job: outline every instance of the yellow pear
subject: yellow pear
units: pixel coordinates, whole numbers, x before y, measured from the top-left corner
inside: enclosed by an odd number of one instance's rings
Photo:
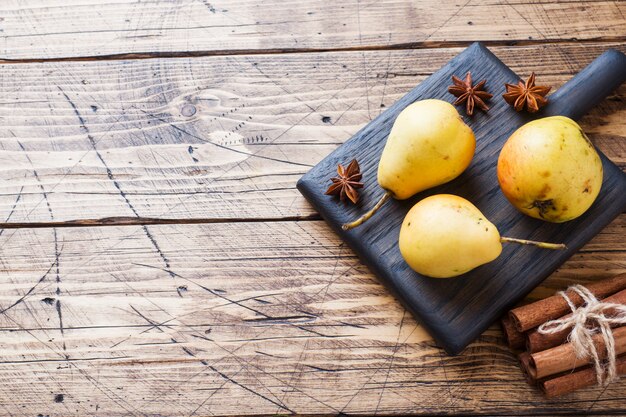
[[[498,180],[505,196],[520,211],[532,217],[558,223],[570,220],[580,216],[592,205],[599,193],[603,179],[602,162],[594,147],[576,122],[564,116],[555,116],[539,119],[525,124],[512,134],[503,147],[499,156],[497,170]]]
[[[397,116],[387,140],[378,167],[378,184],[387,192],[372,210],[356,221],[343,225],[345,231],[361,224],[373,215],[376,210],[390,197],[401,200],[406,199],[422,191],[450,181],[459,176],[469,165],[473,157],[476,143],[473,131],[463,121],[456,108],[449,103],[441,100],[429,99],[416,102],[408,106]]]
[[[399,238],[399,248],[404,259],[412,269],[423,275],[435,278],[448,278],[457,276],[496,259],[502,251],[502,242],[512,242],[537,246],[550,249],[563,249],[566,245],[531,241],[520,239],[501,237],[497,228],[470,202],[462,197],[446,194],[440,194],[428,197],[415,204],[407,214],[401,227]]]
[[[378,166],[378,182],[382,188],[392,193],[392,197],[402,200],[410,197],[419,192],[450,181],[458,176],[469,166],[474,154],[476,141],[472,129],[464,123],[457,110],[448,102],[431,99],[416,102],[404,109],[397,117],[389,135]]]
[[[442,194],[425,198],[412,207],[404,219],[399,236],[399,246],[401,254],[411,268],[422,275],[438,278],[447,278],[459,275],[469,271],[480,265],[490,262],[500,255],[502,248],[499,231],[474,205],[465,199],[454,195]]]

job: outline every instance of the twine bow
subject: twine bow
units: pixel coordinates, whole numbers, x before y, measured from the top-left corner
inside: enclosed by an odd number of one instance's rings
[[[593,359],[598,385],[605,386],[617,379],[616,364],[615,341],[611,329],[611,324],[626,324],[626,305],[621,304],[600,302],[585,286],[575,285],[568,288],[578,294],[584,302],[578,309],[564,291],[557,293],[564,298],[572,311],[571,316],[546,322],[537,329],[540,334],[549,334],[561,332],[571,328],[568,338],[578,359],[589,357]],[[592,337],[597,333],[601,333],[606,351],[606,365],[603,364]],[[609,316],[604,314],[611,312]]]

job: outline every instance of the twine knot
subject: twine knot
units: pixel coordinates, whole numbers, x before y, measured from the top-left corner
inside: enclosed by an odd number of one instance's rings
[[[571,328],[567,339],[572,345],[577,358],[580,359],[592,357],[599,386],[605,386],[617,379],[615,341],[611,329],[612,325],[626,324],[626,305],[600,302],[587,288],[581,285],[575,285],[568,288],[578,294],[583,299],[583,304],[577,308],[565,292],[561,291],[557,293],[564,298],[572,311],[571,315],[563,318],[549,321],[543,324],[537,329],[540,334],[549,334],[561,332]],[[606,359],[604,364],[600,359],[600,355],[593,340],[593,336],[600,333],[606,350]]]

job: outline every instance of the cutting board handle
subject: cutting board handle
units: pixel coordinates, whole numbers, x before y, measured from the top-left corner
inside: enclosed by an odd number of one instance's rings
[[[550,104],[545,108],[544,115],[549,116],[561,115],[577,120],[592,109],[614,90],[620,86],[626,79],[626,55],[614,49],[610,49],[601,55],[550,96]]]
[[[545,108],[544,115],[562,115],[577,120],[594,107],[626,80],[626,55],[614,49],[609,49],[597,58],[549,97],[551,103]]]

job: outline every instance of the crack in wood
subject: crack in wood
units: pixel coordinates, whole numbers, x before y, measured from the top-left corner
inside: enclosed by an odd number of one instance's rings
[[[175,224],[210,224],[233,223],[258,223],[281,222],[318,221],[322,218],[318,213],[313,213],[308,215],[298,215],[292,216],[270,217],[241,218],[235,217],[201,218],[161,218],[120,216],[90,219],[82,219],[53,222],[20,222],[0,223],[0,229],[44,228],[83,227],[114,226],[160,225]]]
[[[0,58],[0,64],[17,64],[55,62],[111,61],[122,60],[137,60],[175,58],[187,58],[221,56],[239,56],[300,54],[366,51],[405,50],[416,49],[431,49],[462,48],[471,45],[475,40],[446,41],[421,41],[376,45],[317,48],[278,48],[256,49],[234,49],[191,51],[152,51],[81,56],[77,56],[42,58]],[[578,39],[574,37],[568,38],[546,38],[538,40],[525,38],[502,40],[480,40],[487,46],[540,46],[548,44],[579,44],[603,42],[626,42],[626,36],[597,36],[592,38]]]
[[[55,293],[57,296],[55,307],[57,313],[59,325],[59,330],[63,339],[62,344],[63,351],[66,351],[66,343],[64,337],[64,331],[61,307],[61,302],[58,296],[61,295],[60,283],[61,285],[60,264],[60,253],[58,241],[58,236],[56,227],[52,227],[54,247],[54,255],[55,259],[53,266],[55,269],[55,274],[56,288]],[[51,222],[55,222],[54,214],[46,191],[39,175],[26,149],[21,141],[16,138],[17,143],[32,168],[34,176],[41,191]],[[41,282],[45,279],[47,273],[38,281]],[[65,354],[66,359],[69,359],[69,355]],[[16,136],[11,132],[14,137]]]
[[[85,120],[82,116],[75,104],[59,85],[57,86],[72,109],[88,139],[97,157],[105,168],[108,177],[128,207],[136,217],[140,217],[137,211],[118,182],[113,175],[112,171],[102,155],[97,148],[97,144],[94,138],[91,134]],[[143,225],[142,228],[146,236],[151,242],[153,247],[164,263],[167,271],[173,279],[176,275],[172,272],[169,260],[162,251],[153,235],[148,229],[146,225]]]
[[[212,365],[208,367],[211,369],[227,381],[232,383],[255,395],[260,397],[269,402],[279,407],[279,408],[289,412],[292,414],[296,414],[295,412],[283,404],[271,399],[264,395],[259,393],[248,387],[242,384],[230,377],[220,371]]]
[[[19,304],[25,300],[28,296],[32,294],[39,284],[43,282],[50,272],[56,263],[55,261],[48,269],[26,293],[13,303],[9,306],[1,310],[0,309],[0,314],[4,314],[6,312]]]

